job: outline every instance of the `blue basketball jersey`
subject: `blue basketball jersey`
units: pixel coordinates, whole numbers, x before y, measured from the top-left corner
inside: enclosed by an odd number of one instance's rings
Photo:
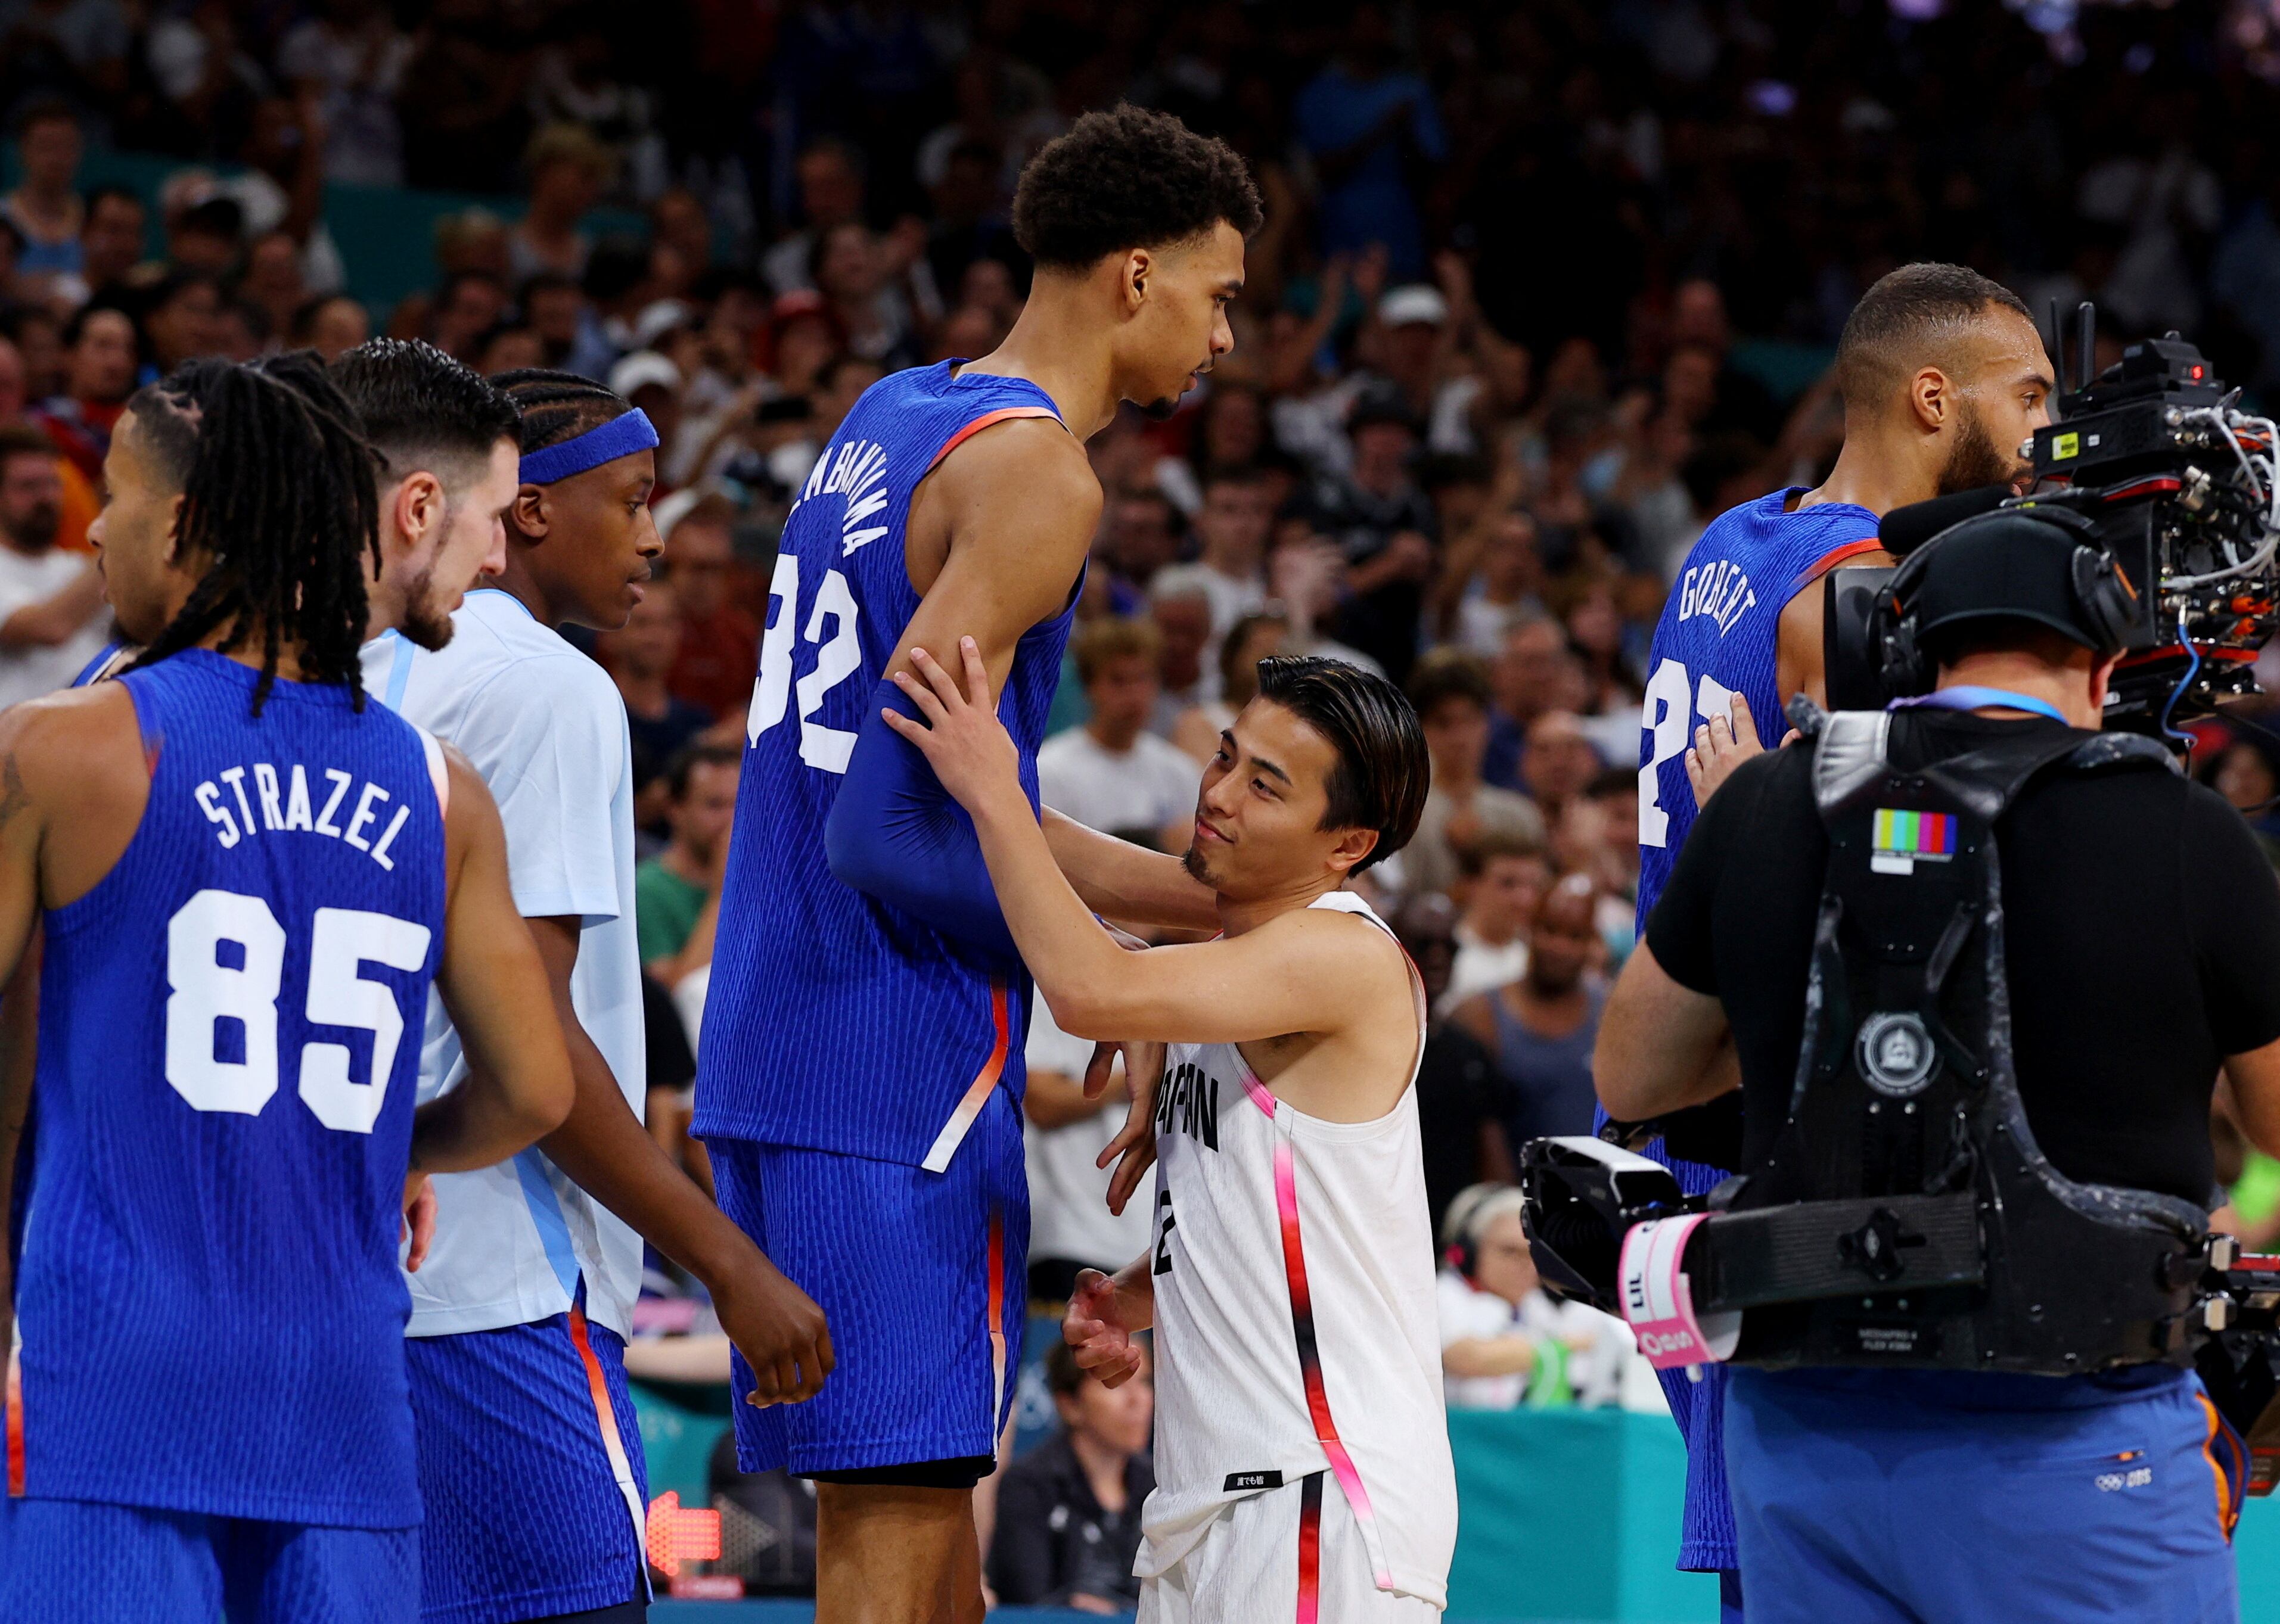
[[[1636,919],[1642,942],[1651,910],[1667,883],[1697,811],[1683,759],[1697,726],[1729,711],[1732,693],[1746,697],[1761,741],[1770,749],[1788,731],[1777,678],[1777,620],[1789,601],[1829,567],[1876,547],[1876,516],[1854,504],[1828,504],[1787,512],[1800,489],[1791,487],[1737,507],[1714,519],[1690,551],[1653,634],[1642,720],[1639,776],[1640,874]],[[1711,1366],[1696,1381],[1677,1371],[1659,1372],[1675,1420],[1689,1445],[1688,1474],[1679,1566],[1700,1570],[1732,1570],[1737,1565],[1732,1511],[1726,1487],[1721,1436],[1726,1367]],[[1644,1152],[1670,1166],[1687,1195],[1705,1194],[1729,1175],[1725,1169],[1670,1157],[1658,1137]]]
[[[134,700],[151,775],[147,809],[119,863],[86,897],[46,913],[36,1079],[39,1125],[16,1289],[21,1345],[20,1493],[241,1518],[381,1529],[420,1520],[403,1344],[408,1299],[398,1266],[398,1239],[423,1012],[443,940],[445,889],[441,757],[429,739],[375,703],[354,712],[346,688],[277,681],[258,718],[250,713],[255,671],[195,649],[119,679]]]
[[[1639,843],[1642,850],[1636,924],[1643,940],[1649,912],[1668,880],[1697,810],[1683,760],[1697,726],[1729,712],[1730,695],[1741,693],[1752,710],[1760,740],[1771,749],[1787,731],[1776,676],[1777,620],[1798,591],[1849,557],[1876,548],[1877,517],[1855,504],[1830,503],[1785,512],[1802,488],[1789,488],[1732,509],[1713,520],[1689,552],[1652,636],[1639,754]]]
[[[856,742],[920,599],[907,576],[904,533],[917,485],[966,436],[1010,417],[1059,417],[1048,395],[1028,381],[952,369],[947,363],[893,373],[865,391],[816,465],[784,527],[758,673],[701,1039],[693,1132],[940,1167],[998,1082],[1020,1095],[1030,981],[1017,966],[994,974],[951,939],[839,881],[826,867],[825,825]],[[1021,781],[1036,804],[1036,762],[1075,606],[1070,604],[1022,636],[998,708],[1020,750]]]

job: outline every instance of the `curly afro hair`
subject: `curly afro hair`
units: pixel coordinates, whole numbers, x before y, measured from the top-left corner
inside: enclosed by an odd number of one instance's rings
[[[1013,205],[1013,227],[1018,242],[1042,268],[1076,269],[1122,250],[1194,240],[1226,220],[1247,238],[1261,225],[1260,199],[1243,159],[1221,141],[1196,134],[1170,114],[1127,104],[1084,115],[1031,159],[1020,178]]]

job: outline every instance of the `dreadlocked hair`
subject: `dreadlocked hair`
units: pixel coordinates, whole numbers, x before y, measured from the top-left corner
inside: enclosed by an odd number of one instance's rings
[[[183,555],[208,559],[208,568],[177,615],[135,663],[137,669],[152,665],[225,628],[220,651],[236,650],[259,637],[263,658],[251,710],[258,716],[273,687],[282,647],[294,644],[303,681],[347,686],[355,709],[364,706],[359,651],[367,623],[366,572],[379,564],[375,474],[378,460],[355,410],[331,381],[319,356],[305,350],[246,365],[210,358],[191,362],[135,395],[127,404],[161,468],[183,496],[174,535]]]
[[[526,455],[582,435],[633,410],[630,402],[598,382],[572,373],[543,368],[514,369],[494,376],[489,381],[512,400],[520,412],[520,449]]]

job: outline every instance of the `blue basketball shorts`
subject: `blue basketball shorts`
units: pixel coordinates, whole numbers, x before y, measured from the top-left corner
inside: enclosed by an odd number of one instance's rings
[[[12,1624],[412,1624],[419,1614],[420,1529],[370,1530],[235,1519],[104,1503],[0,1497],[0,1617]]]
[[[914,1166],[728,1138],[707,1139],[720,1207],[826,1313],[836,1364],[818,1396],[802,1404],[757,1408],[743,1401],[752,1390],[751,1371],[739,1355],[731,1361],[739,1468],[749,1473],[783,1467],[798,1475],[990,1458],[1008,1410],[1026,1315],[1026,1259],[1029,1220],[1020,1108],[1004,1088],[992,1093],[943,1174]]]
[[[426,1520],[420,1561],[420,1613],[427,1624],[501,1624],[617,1606],[648,1597],[644,1538],[646,1486],[638,1423],[625,1380],[622,1339],[575,1310],[541,1321],[498,1329],[407,1339],[407,1358]]]
[[[1735,1370],[1729,1389],[1724,1439],[1749,1624],[2235,1624],[2238,1605],[2230,1538],[2245,1457],[2191,1374],[2157,1366],[2122,1382],[1937,1372]]]

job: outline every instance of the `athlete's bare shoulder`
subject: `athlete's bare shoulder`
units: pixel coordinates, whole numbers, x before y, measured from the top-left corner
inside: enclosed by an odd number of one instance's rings
[[[1324,1032],[1373,1026],[1391,1008],[1406,1009],[1409,1002],[1406,959],[1391,935],[1360,915],[1342,909],[1302,906],[1274,917],[1249,935],[1259,949],[1284,961],[1298,984],[1314,989],[1321,1020],[1307,1029]]]
[[[997,423],[961,442],[944,459],[913,498],[912,528],[941,527],[952,546],[968,538],[1002,534],[1007,523],[1044,526],[1083,536],[1089,542],[1103,506],[1103,492],[1081,443],[1055,419],[1026,417]]]
[[[150,772],[131,696],[120,683],[104,682],[21,703],[0,713],[0,834],[13,834],[28,825],[39,830],[43,900],[50,907],[73,900],[108,872],[132,839],[148,800]]]
[[[1019,635],[1062,609],[1097,529],[1103,504],[1101,488],[1080,443],[1054,419],[1012,419],[991,426],[959,444],[920,488],[913,502],[905,547],[910,581],[924,602],[907,633],[911,637],[976,635],[1002,681],[1003,665]]]
[[[1776,680],[1784,700],[1799,692],[1806,693],[1818,704],[1826,705],[1824,657],[1826,570],[1813,573],[1780,610],[1776,623]],[[1890,566],[1897,561],[1889,554],[1878,550],[1847,558],[1843,561],[1849,566]],[[1770,738],[1778,738],[1781,729],[1775,728]]]
[[[1037,416],[1010,419],[993,424],[963,439],[943,460],[933,477],[950,475],[952,482],[975,479],[992,481],[1010,476],[1069,481],[1068,490],[1088,486],[1097,497],[1100,489],[1081,441],[1055,418]]]
[[[23,770],[38,770],[45,780],[59,785],[82,778],[101,779],[120,768],[147,774],[134,704],[125,686],[107,681],[58,692],[17,704],[0,712],[0,753],[13,758]]]

